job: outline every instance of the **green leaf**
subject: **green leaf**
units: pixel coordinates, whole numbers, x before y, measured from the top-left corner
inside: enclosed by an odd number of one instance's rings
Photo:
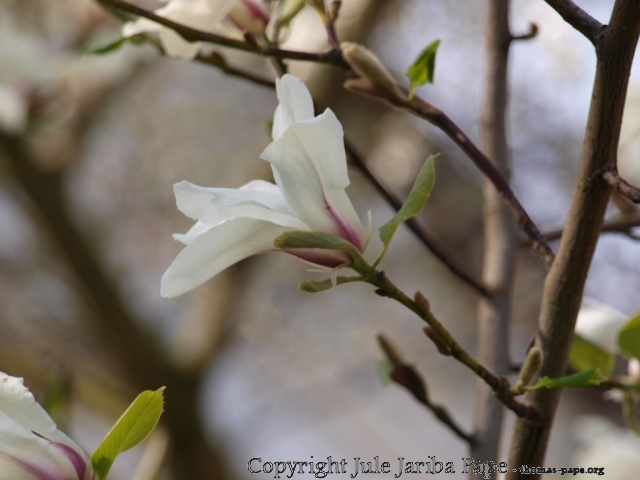
[[[393,237],[399,225],[419,213],[424,206],[433,188],[435,181],[435,173],[434,160],[438,155],[431,155],[425,162],[420,171],[416,179],[407,199],[401,208],[392,219],[379,229],[380,237],[384,245],[383,250],[378,258],[374,263],[376,267],[384,256]]]
[[[531,387],[526,388],[527,391],[537,390],[543,388],[571,388],[592,386],[600,384],[603,381],[607,379],[598,368],[588,370],[571,375],[554,379],[550,378],[546,376],[539,380],[537,384]]]
[[[389,386],[393,382],[392,375],[394,368],[388,360],[384,359],[380,359],[377,363],[377,368],[378,376],[385,387]]]
[[[409,68],[406,73],[411,82],[411,86],[409,95],[409,99],[413,98],[416,88],[427,83],[433,83],[434,79],[436,54],[441,40],[436,40],[426,47],[420,54]]]
[[[590,342],[579,335],[575,333],[570,355],[570,362],[573,367],[581,371],[595,369],[599,369],[606,376],[610,375],[613,369],[615,362],[615,356]]]
[[[100,480],[104,480],[117,456],[121,453],[135,446],[144,440],[155,428],[163,411],[163,388],[156,391],[144,391],[137,397],[112,428],[98,448],[91,457],[91,463],[96,474]]]
[[[629,320],[623,327],[620,332],[618,338],[618,343],[622,351],[626,354],[640,359],[640,311],[633,316]]]
[[[102,55],[113,52],[121,48],[125,43],[131,43],[139,45],[145,42],[141,35],[136,35],[129,37],[124,37],[119,35],[119,36],[91,45],[87,46],[83,52],[87,55]]]

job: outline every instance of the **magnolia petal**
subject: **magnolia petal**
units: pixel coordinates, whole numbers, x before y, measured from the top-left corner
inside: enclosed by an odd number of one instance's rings
[[[35,400],[32,393],[23,385],[23,379],[10,376],[0,372],[0,411],[10,418],[15,422],[25,428],[51,441],[70,446],[76,450],[81,450],[73,441],[58,429],[53,421],[46,412]]]
[[[163,276],[161,282],[161,296],[169,298],[176,297],[202,284],[226,268],[250,256],[263,252],[276,250],[274,240],[280,235],[293,229],[277,225],[266,221],[246,218],[230,220],[207,231],[194,239],[183,249]]]
[[[174,186],[178,209],[187,216],[206,224],[214,226],[235,218],[251,218],[265,220],[279,225],[302,230],[310,230],[306,224],[293,215],[278,187],[267,182],[261,181],[253,181],[239,189],[219,188],[205,188],[184,181]]]
[[[0,410],[0,480],[20,480],[24,479],[49,480],[85,480],[78,475],[77,470],[62,451],[46,439],[38,436],[18,423]]]
[[[275,179],[293,213],[308,225],[313,230],[335,234],[347,239],[359,248],[363,247],[365,235],[364,229],[344,189],[349,185],[344,147],[342,126],[331,110],[327,109],[322,115],[301,123],[296,123],[290,126],[279,139],[271,143],[260,156],[271,163]]]
[[[198,236],[204,233],[213,227],[213,225],[205,224],[199,221],[197,221],[186,234],[173,234],[173,238],[178,241],[186,245],[190,243]]]
[[[290,126],[296,123],[313,119],[314,115],[314,111],[313,100],[306,86],[299,78],[286,74],[281,78],[276,80],[276,88],[279,104],[275,111],[272,132],[272,136],[274,140],[278,140]]]

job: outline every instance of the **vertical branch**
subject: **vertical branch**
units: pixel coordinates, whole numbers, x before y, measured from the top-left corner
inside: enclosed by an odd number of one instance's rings
[[[612,189],[602,178],[602,172],[616,168],[616,157],[623,111],[631,66],[640,31],[640,3],[636,0],[616,0],[609,25],[599,37],[596,47],[597,59],[596,74],[585,137],[583,144],[577,183],[569,215],[556,258],[545,282],[536,342],[544,356],[540,375],[558,377],[563,375],[567,366],[573,331],[588,271],[603,221],[604,214]],[[543,389],[529,394],[525,400],[543,415],[541,423],[518,418],[513,434],[509,465],[542,466],[554,416],[561,391]],[[528,475],[509,469],[507,480],[526,479],[538,479],[539,475]]]
[[[515,222],[499,193],[490,181],[485,178],[483,188],[484,258],[482,281],[489,289],[490,295],[480,299],[478,309],[478,361],[498,375],[508,374],[508,331],[517,247]],[[487,157],[493,160],[505,179],[509,178],[509,155],[505,127],[505,117],[508,97],[507,76],[508,55],[511,38],[509,27],[509,0],[487,0],[488,14],[486,29],[487,51],[487,71],[484,108],[482,122],[482,144]],[[474,432],[475,443],[471,447],[471,456],[477,461],[497,460],[503,413],[503,406],[484,382],[477,381]]]

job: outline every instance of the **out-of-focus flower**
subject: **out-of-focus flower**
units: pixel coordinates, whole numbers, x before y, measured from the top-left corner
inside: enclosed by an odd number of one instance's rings
[[[227,15],[226,20],[240,30],[246,32],[253,34],[254,36],[259,37],[263,35],[270,19],[270,13],[262,2],[254,0],[240,0],[238,4]]]
[[[586,299],[581,306],[576,323],[575,332],[584,339],[603,349],[608,352],[615,354],[621,352],[618,343],[618,337],[620,330],[628,320],[624,314],[606,305],[590,299]]]
[[[52,420],[45,411],[35,400],[32,394],[23,384],[22,379],[9,376],[0,371],[0,480],[95,480],[88,454],[57,428]]]
[[[276,184],[259,180],[253,181],[237,189],[206,188],[183,182],[174,186],[178,208],[187,216],[198,221],[187,234],[173,236],[187,245],[162,277],[161,294],[166,297],[175,297],[196,287],[231,265],[251,255],[275,250],[274,240],[283,233],[296,230],[326,232],[346,239],[362,252],[367,247],[364,229],[345,191],[349,184],[342,126],[332,111],[328,109],[322,114],[314,117],[313,102],[309,92],[302,81],[290,75],[286,75],[276,83],[279,103],[274,116],[273,140],[260,157],[270,162]],[[309,262],[332,269],[350,264],[352,260],[346,252],[309,249],[288,252]]]
[[[165,6],[155,11],[155,14],[185,26],[208,32],[224,29],[223,23],[225,19],[238,29],[249,32],[257,36],[262,36],[269,21],[269,11],[257,0],[170,0]],[[158,32],[163,47],[168,56],[186,59],[194,59],[201,47],[201,42],[188,42],[172,29],[165,27],[145,18],[140,18],[134,21],[126,23],[123,27],[123,36],[128,37],[147,32]]]

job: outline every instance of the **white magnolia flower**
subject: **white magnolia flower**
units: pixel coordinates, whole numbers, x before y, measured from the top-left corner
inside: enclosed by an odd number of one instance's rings
[[[57,428],[52,420],[41,406],[37,403],[29,390],[24,386],[21,378],[12,377],[0,372],[0,480],[95,480],[88,454]]]
[[[330,109],[315,118],[311,95],[303,82],[288,74],[276,82],[279,104],[274,115],[273,140],[260,157],[270,162],[276,184],[255,180],[237,189],[199,187],[184,181],[174,186],[178,209],[197,222],[187,234],[173,236],[187,245],[163,276],[161,284],[161,294],[166,297],[174,297],[193,289],[231,265],[251,255],[275,250],[274,240],[283,233],[296,230],[307,231],[321,231],[345,238],[361,251],[367,248],[364,229],[345,191],[349,183],[341,123]],[[351,256],[341,251],[317,250],[309,249],[288,252],[309,262],[333,269],[351,263]]]
[[[269,13],[265,6],[261,4],[259,0],[169,0],[165,6],[155,11],[155,14],[185,26],[208,32],[222,28],[222,22],[226,19],[242,31],[248,31],[257,36],[262,35],[269,21]],[[170,28],[165,27],[145,18],[140,18],[134,21],[124,24],[122,32],[123,36],[128,37],[147,32],[158,32],[163,47],[168,56],[192,60],[201,48],[201,42],[188,42]]]

